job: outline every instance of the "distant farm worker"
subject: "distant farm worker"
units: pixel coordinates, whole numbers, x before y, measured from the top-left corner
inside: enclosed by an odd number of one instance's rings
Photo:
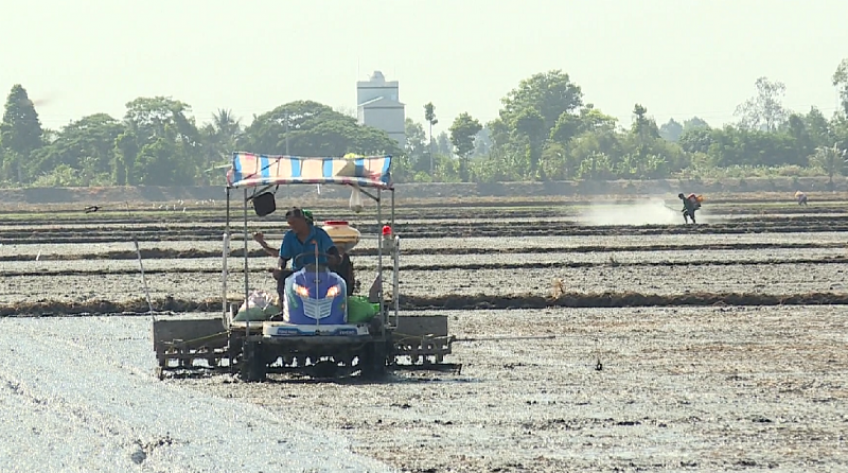
[[[795,197],[799,205],[802,205],[807,206],[807,196],[804,192],[800,191],[795,192]]]
[[[285,233],[280,249],[276,250],[266,243],[263,233],[259,232],[254,234],[254,240],[260,244],[267,254],[278,257],[278,267],[272,270],[277,283],[278,294],[282,302],[286,278],[308,264],[315,264],[337,266],[342,262],[339,252],[329,235],[322,228],[314,226],[310,212],[309,216],[300,208],[294,207],[285,214],[290,229]],[[291,260],[291,270],[286,270],[286,264]],[[317,260],[315,254],[318,253]]]
[[[685,222],[688,223],[690,218],[693,224],[696,224],[695,211],[700,209],[701,205],[702,197],[691,194],[689,196],[685,196],[682,192],[678,196],[683,202],[684,207],[682,210]]]

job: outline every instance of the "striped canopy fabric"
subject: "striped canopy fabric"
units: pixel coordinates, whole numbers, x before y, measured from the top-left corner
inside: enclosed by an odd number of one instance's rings
[[[233,154],[232,166],[227,173],[228,186],[232,188],[255,187],[271,185],[300,184],[329,184],[352,185],[371,188],[393,189],[390,173],[391,156],[364,156],[349,154],[344,157],[329,157],[325,158],[288,156],[272,156],[238,152]]]

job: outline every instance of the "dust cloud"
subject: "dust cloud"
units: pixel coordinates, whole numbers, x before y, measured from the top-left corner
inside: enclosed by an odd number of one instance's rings
[[[613,225],[661,225],[684,224],[684,220],[680,211],[673,208],[660,199],[655,199],[623,204],[597,205],[591,207],[582,213],[578,218],[579,224],[600,226]]]

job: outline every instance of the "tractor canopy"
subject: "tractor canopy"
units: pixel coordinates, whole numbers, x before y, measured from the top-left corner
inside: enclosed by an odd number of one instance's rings
[[[392,156],[364,156],[349,154],[344,157],[306,157],[256,154],[244,152],[237,152],[233,154],[231,166],[227,173],[227,183],[229,188],[246,188],[293,184],[332,184],[389,190],[393,189],[390,171]]]

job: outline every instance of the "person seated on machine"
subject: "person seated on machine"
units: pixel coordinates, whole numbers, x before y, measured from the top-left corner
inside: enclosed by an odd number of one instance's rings
[[[340,253],[341,261],[336,265],[331,264],[329,269],[344,279],[347,287],[347,295],[352,296],[355,291],[355,283],[354,268],[349,254],[344,247],[344,245],[337,247]]]
[[[273,249],[264,239],[264,235],[260,232],[254,233],[254,238],[269,255],[278,257],[278,267],[272,270],[277,283],[277,291],[281,302],[284,298],[286,278],[295,272],[310,264],[326,265],[331,268],[340,265],[343,260],[337,248],[327,233],[321,228],[314,225],[311,216],[298,207],[294,207],[285,213],[287,222],[290,228],[285,234],[281,245],[278,251]],[[287,262],[292,261],[290,270],[286,270]],[[318,253],[317,262],[315,255],[316,251]]]
[[[355,288],[354,286],[355,282],[354,271],[351,258],[344,245],[340,246],[336,246],[341,259],[338,264],[329,264],[330,270],[344,279],[346,284],[348,297],[354,294]],[[303,209],[304,216],[309,224],[314,226],[314,217],[311,211]]]

